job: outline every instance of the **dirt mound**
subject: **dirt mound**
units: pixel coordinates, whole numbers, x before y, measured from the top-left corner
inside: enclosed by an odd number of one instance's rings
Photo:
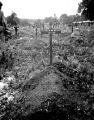
[[[43,71],[38,73],[35,73],[34,76],[31,76],[32,78],[24,83],[23,87],[22,88],[22,94],[21,98],[22,97],[24,96],[25,104],[26,106],[30,105],[28,106],[33,106],[33,108],[31,107],[32,110],[38,107],[43,102],[47,99],[48,99],[49,95],[54,93],[61,94],[62,94],[62,92],[63,88],[61,88],[62,82],[62,81],[59,74],[61,74],[53,67],[49,67],[47,68]],[[64,90],[65,92],[65,89]]]

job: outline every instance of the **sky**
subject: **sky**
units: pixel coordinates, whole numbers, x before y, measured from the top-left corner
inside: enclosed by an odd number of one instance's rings
[[[20,18],[35,19],[42,19],[46,17],[54,16],[55,13],[57,17],[60,17],[60,15],[65,13],[69,15],[72,15],[77,13],[78,3],[82,0],[1,0],[1,1],[3,4],[2,10],[3,10],[5,17],[9,15],[13,12],[17,13],[17,16]]]

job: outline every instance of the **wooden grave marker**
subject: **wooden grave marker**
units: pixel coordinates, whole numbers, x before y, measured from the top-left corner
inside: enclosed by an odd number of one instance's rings
[[[61,34],[61,30],[57,29],[59,30],[55,29],[50,28],[50,29],[42,31],[41,30],[41,34],[49,34],[49,38],[50,48],[50,65],[52,65],[52,58],[53,60],[52,55],[52,35],[55,34]]]

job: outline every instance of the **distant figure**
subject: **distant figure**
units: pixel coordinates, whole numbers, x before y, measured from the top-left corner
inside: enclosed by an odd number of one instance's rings
[[[1,10],[3,5],[1,1],[0,4],[0,41],[6,42],[5,41],[5,37],[4,32],[6,28],[6,24],[4,14],[2,10]]]
[[[18,34],[18,27],[19,29],[18,24],[18,19],[16,15],[14,17],[14,27],[16,37]]]
[[[36,30],[36,38],[38,33],[38,28],[36,26],[35,32]]]
[[[16,25],[14,26],[15,32],[16,37],[18,34],[18,26]]]

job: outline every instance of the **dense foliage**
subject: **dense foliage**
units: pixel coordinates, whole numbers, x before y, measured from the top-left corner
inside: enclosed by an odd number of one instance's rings
[[[77,14],[76,15],[72,15],[62,14],[59,19],[60,23],[67,24],[72,24],[72,22],[75,22],[76,20],[76,22],[81,20],[81,16]]]
[[[78,12],[79,12],[86,18],[84,19],[94,20],[94,14],[93,16],[94,10],[94,0],[82,0],[82,1],[79,5]]]
[[[19,18],[18,18],[16,13],[14,12],[12,13],[11,14],[11,15],[6,18],[7,20],[7,24],[10,24],[8,25],[13,26],[19,24],[20,20],[19,22]]]

